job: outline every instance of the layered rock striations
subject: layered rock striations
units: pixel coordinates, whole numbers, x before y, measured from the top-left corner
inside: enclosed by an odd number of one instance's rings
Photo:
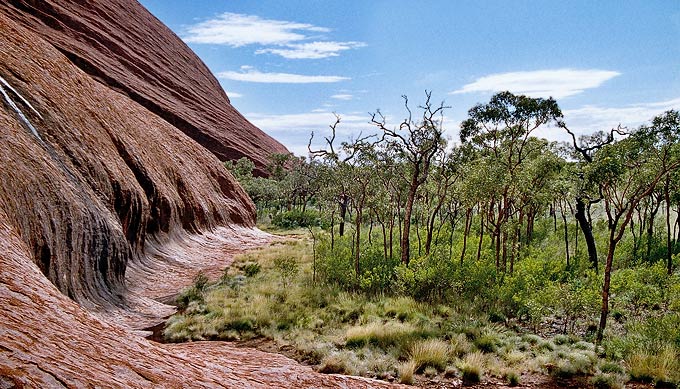
[[[1,15],[0,25],[3,60],[0,64],[0,76],[5,82],[3,89],[6,109],[0,110],[0,184],[0,205],[32,251],[34,259],[45,276],[65,294],[81,304],[122,305],[125,270],[130,261],[142,261],[146,239],[159,239],[182,230],[190,233],[228,224],[254,225],[254,211],[252,203],[215,157],[168,123],[128,98],[95,81],[75,66],[58,50],[14,23],[5,15]]]
[[[120,327],[99,320],[64,296],[42,276],[37,266],[27,259],[32,253],[17,230],[6,223],[8,218],[0,207],[0,310],[0,388],[81,388],[94,387],[117,388],[312,388],[359,388],[386,387],[385,383],[351,377],[321,375],[283,356],[249,349],[240,349],[223,342],[201,342],[172,345],[155,344],[128,332]]]
[[[168,122],[211,151],[222,161],[247,156],[256,163],[257,173],[263,174],[269,156],[273,153],[287,153],[286,148],[253,125],[231,106],[229,99],[211,72],[176,35],[134,0],[84,0],[76,1],[54,0],[8,0],[0,4],[0,10],[36,34],[44,38],[84,71],[111,88],[119,91]]]
[[[193,120],[195,126],[213,123],[209,111],[189,113],[181,87],[154,73],[155,59],[144,58],[144,41],[134,41],[135,30],[148,27],[138,3],[127,4],[132,20],[123,20],[123,2],[65,1],[3,2],[0,6],[0,387],[368,387],[382,384],[372,381],[316,374],[284,357],[245,349],[236,349],[224,343],[199,343],[187,345],[157,345],[132,332],[170,312],[169,307],[152,300],[177,290],[201,268],[215,275],[227,265],[232,251],[267,240],[254,226],[254,205],[217,158],[160,112],[136,96],[144,96]],[[138,57],[123,61],[128,52],[86,35],[95,31],[106,31],[112,42],[130,39]],[[89,51],[88,44],[96,54],[91,58],[96,70],[89,69],[72,53]],[[149,67],[126,78],[120,64]],[[246,154],[249,149],[235,139],[223,143]],[[66,9],[83,9],[78,18],[64,19]],[[176,53],[187,63],[198,61],[181,49]],[[206,91],[200,93],[219,95],[206,77]],[[269,141],[261,133],[251,132],[252,140]],[[228,104],[221,120],[228,121],[233,110]],[[162,45],[166,30],[160,30],[157,40]],[[57,31],[54,43],[47,30]],[[95,30],[81,29],[83,23]],[[149,80],[136,80],[144,74]]]

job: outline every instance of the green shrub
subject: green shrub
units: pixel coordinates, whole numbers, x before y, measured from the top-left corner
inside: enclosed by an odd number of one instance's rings
[[[346,345],[353,348],[362,347],[369,344],[385,348],[405,343],[412,338],[419,336],[418,332],[411,324],[397,323],[392,322],[384,323],[378,323],[374,322],[363,326],[356,326],[348,328],[346,332]]]
[[[424,369],[423,374],[424,375],[429,378],[435,377],[438,373],[438,369],[430,366],[429,366]]]
[[[594,369],[594,364],[596,360],[596,356],[586,351],[575,351],[567,353],[559,352],[554,353],[550,362],[545,366],[550,374],[559,378],[570,378],[577,375],[584,375],[591,374]]]
[[[624,372],[624,368],[618,363],[611,361],[604,361],[604,362],[600,364],[599,369],[601,372],[606,373],[612,373],[623,374]]]
[[[331,355],[323,359],[321,364],[318,369],[318,372],[328,374],[347,374],[348,372],[346,361],[339,356],[335,355]]]
[[[562,345],[569,344],[571,343],[571,339],[569,336],[565,335],[558,335],[553,338],[553,343],[556,345]]]
[[[274,265],[275,269],[279,275],[283,286],[287,287],[298,272],[298,265],[295,259],[291,257],[285,256],[274,258]]]
[[[490,353],[495,352],[497,348],[501,343],[497,336],[490,334],[485,334],[475,339],[473,343],[476,347],[481,351],[485,353]]]
[[[398,367],[399,378],[399,382],[403,384],[407,384],[408,385],[413,384],[414,380],[414,375],[416,371],[417,367],[417,363],[413,360],[409,360],[400,364]]]
[[[208,279],[206,275],[200,272],[195,276],[194,281],[192,286],[182,291],[176,299],[176,303],[179,309],[182,310],[186,309],[192,302],[204,303],[204,294],[208,284]]]
[[[300,210],[294,209],[289,211],[285,211],[277,214],[272,218],[272,224],[283,229],[292,229],[301,227],[316,226],[321,226],[321,219],[318,212],[311,210],[302,211]]]
[[[680,356],[677,351],[670,347],[665,347],[659,354],[652,354],[640,351],[633,353],[627,360],[629,368],[628,371],[632,380],[643,382],[648,382],[663,383],[680,381]]]
[[[625,377],[614,373],[605,373],[601,372],[596,374],[592,377],[590,381],[594,388],[599,389],[620,389],[624,388],[625,381]]]
[[[256,275],[261,271],[261,267],[258,263],[254,262],[250,262],[243,265],[242,269],[244,273],[247,277],[252,277]]]

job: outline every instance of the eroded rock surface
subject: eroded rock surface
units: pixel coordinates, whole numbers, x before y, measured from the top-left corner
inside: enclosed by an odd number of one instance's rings
[[[379,382],[345,377],[320,375],[280,355],[232,347],[225,343],[199,343],[180,345],[156,345],[135,334],[133,330],[155,322],[172,309],[154,300],[186,285],[200,269],[217,276],[235,251],[265,242],[269,238],[254,228],[254,205],[215,156],[139,100],[82,70],[65,48],[48,40],[50,35],[36,26],[42,23],[65,33],[69,26],[39,7],[50,5],[58,9],[92,7],[102,20],[113,17],[97,6],[122,7],[120,2],[63,1],[58,4],[50,1],[4,2],[0,4],[0,387],[357,387],[382,386]],[[172,86],[155,90],[158,100],[179,101]],[[105,23],[93,17],[82,21],[101,28]],[[101,44],[82,33],[81,39],[95,47]],[[40,14],[32,26],[28,12]]]
[[[101,82],[121,92],[181,130],[187,135],[211,151],[221,160],[236,159],[246,156],[255,161],[259,174],[263,174],[269,155],[273,153],[288,153],[287,149],[253,125],[231,106],[229,99],[213,75],[200,59],[170,30],[134,0],[84,0],[80,1],[60,0],[10,0],[0,2],[0,10],[47,41],[63,53],[75,64]]]
[[[31,251],[15,229],[6,224],[7,217],[0,210],[0,350],[0,387],[72,388],[97,387],[141,388],[154,387],[190,388],[195,387],[260,388],[319,388],[323,387],[354,388],[385,387],[385,383],[358,378],[318,374],[281,355],[265,353],[254,349],[240,349],[223,342],[201,342],[171,345],[154,344],[121,328],[98,319],[64,296],[42,276],[38,267],[27,259],[31,255]]]

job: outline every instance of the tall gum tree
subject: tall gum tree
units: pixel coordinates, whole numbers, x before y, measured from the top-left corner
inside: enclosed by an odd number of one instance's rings
[[[625,132],[621,126],[612,129],[608,132],[598,131],[589,135],[583,135],[578,138],[567,126],[564,121],[560,120],[556,123],[572,137],[572,156],[576,161],[577,170],[576,175],[575,206],[576,211],[574,215],[583,234],[586,245],[591,266],[597,273],[599,269],[599,263],[596,245],[591,222],[591,206],[602,201],[601,184],[598,177],[588,176],[584,172],[593,161],[594,156],[599,150],[615,141],[616,135],[625,136]]]
[[[538,144],[531,140],[532,133],[540,127],[561,120],[562,114],[554,99],[532,98],[507,92],[500,92],[491,97],[489,103],[477,105],[468,111],[468,118],[461,123],[460,137],[462,144],[472,144],[492,166],[496,166],[503,171],[504,181],[500,183],[499,194],[490,199],[487,218],[495,245],[496,267],[505,270],[507,233],[505,227],[516,208],[516,184],[527,159],[535,152],[534,147]]]
[[[598,344],[602,342],[609,311],[609,305],[611,274],[616,247],[622,238],[638,204],[653,193],[658,186],[665,181],[666,177],[680,167],[680,145],[677,141],[680,130],[680,122],[677,111],[670,111],[653,119],[651,126],[643,126],[622,140],[605,146],[597,152],[585,173],[589,176],[596,177],[600,183],[609,228],[608,249],[604,271],[604,280],[602,290],[602,304],[596,340]]]
[[[410,237],[411,221],[414,202],[419,188],[427,181],[433,160],[437,154],[444,151],[446,144],[442,126],[444,110],[447,108],[443,103],[437,106],[433,105],[431,101],[431,92],[426,92],[426,103],[418,108],[423,111],[418,120],[414,119],[407,97],[402,95],[408,116],[400,124],[397,129],[388,128],[385,118],[379,110],[372,115],[371,122],[384,134],[384,138],[390,148],[396,151],[405,162],[408,185],[400,244],[401,256],[402,263],[408,265],[410,258]]]

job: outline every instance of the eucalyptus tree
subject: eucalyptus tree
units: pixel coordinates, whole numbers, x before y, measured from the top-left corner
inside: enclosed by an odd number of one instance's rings
[[[670,219],[672,184],[674,177],[676,185],[674,192],[677,196],[677,184],[679,176],[677,169],[669,168],[668,165],[672,165],[680,156],[678,157],[680,137],[680,112],[672,110],[658,116],[653,119],[649,130],[655,134],[655,141],[653,149],[654,158],[660,162],[663,168],[667,168],[671,171],[664,178],[662,192],[665,203],[666,241],[666,262],[668,274],[672,273],[672,265],[673,245]]]
[[[612,267],[616,247],[622,238],[637,206],[641,201],[652,194],[659,184],[663,182],[669,174],[680,169],[680,145],[677,141],[680,130],[680,122],[677,111],[670,111],[654,118],[651,126],[643,126],[622,140],[604,146],[596,153],[592,163],[588,167],[586,174],[597,178],[601,184],[600,188],[604,202],[609,231],[608,250],[604,271],[604,280],[602,290],[602,305],[596,341],[601,343],[609,311],[609,295]]]
[[[440,153],[445,149],[446,141],[443,135],[443,126],[444,111],[447,107],[442,103],[438,106],[433,104],[431,100],[431,92],[426,91],[426,102],[418,108],[422,111],[417,120],[414,119],[407,97],[403,96],[405,108],[408,115],[399,125],[396,129],[388,128],[385,117],[379,110],[372,115],[371,121],[383,134],[388,147],[396,151],[401,159],[405,161],[406,170],[404,175],[408,181],[406,201],[404,208],[403,226],[400,244],[402,263],[408,265],[410,258],[410,237],[411,221],[414,203],[418,189],[427,181],[432,163],[436,155]]]
[[[578,141],[575,133],[568,128],[564,121],[560,120],[557,124],[571,136],[572,140],[571,157],[577,160],[575,176],[577,185],[574,198],[576,211],[574,215],[583,234],[587,247],[589,260],[593,269],[598,272],[599,264],[596,244],[591,219],[591,206],[602,201],[601,186],[598,178],[584,173],[589,164],[593,163],[594,155],[604,147],[615,142],[617,136],[626,136],[625,129],[620,126],[613,128],[608,132],[602,131],[597,131],[591,134],[578,136]]]
[[[561,120],[562,114],[554,99],[532,98],[521,95],[517,96],[509,92],[500,92],[493,96],[487,104],[479,104],[468,111],[468,118],[461,123],[460,140],[465,144],[469,143],[481,153],[487,161],[487,167],[497,169],[496,174],[502,174],[503,178],[496,196],[491,197],[487,205],[487,221],[491,228],[492,238],[495,244],[496,267],[501,269],[501,259],[505,271],[507,232],[505,226],[510,220],[516,206],[516,186],[518,177],[525,166],[527,159],[536,151],[534,147],[543,147],[531,139],[532,133],[540,127]]]
[[[370,207],[376,220],[380,225],[383,238],[383,254],[385,260],[393,258],[393,243],[395,222],[399,224],[399,216],[401,209],[405,192],[404,188],[405,184],[401,178],[402,167],[392,149],[383,145],[375,150],[375,155],[380,164],[372,174],[376,181],[376,192],[371,198],[371,203]]]
[[[355,212],[354,219],[354,244],[353,248],[355,277],[361,276],[360,262],[361,248],[361,229],[364,222],[364,213],[367,205],[371,204],[371,199],[375,194],[377,185],[374,172],[379,168],[380,164],[375,154],[375,145],[367,142],[355,142],[351,144],[347,143],[343,145],[343,148],[352,147],[353,158],[347,161],[346,168],[349,175],[348,184],[346,188],[352,203],[353,208]]]
[[[308,145],[308,151],[311,159],[321,159],[323,163],[329,167],[328,171],[333,175],[331,179],[325,183],[329,185],[330,191],[324,191],[333,196],[339,208],[339,235],[344,236],[347,213],[351,198],[349,191],[349,185],[351,181],[351,162],[357,155],[361,151],[375,146],[379,141],[370,142],[374,135],[364,136],[359,134],[358,138],[345,142],[341,142],[340,147],[336,144],[336,135],[337,127],[341,121],[341,117],[336,114],[336,119],[333,124],[329,126],[331,130],[330,136],[324,136],[325,146],[316,150],[312,150],[312,143],[314,136],[314,132],[311,133],[310,139]]]
[[[527,142],[527,156],[522,165],[523,167],[515,176],[515,181],[513,185],[513,211],[510,216],[518,215],[514,225],[514,232],[510,239],[511,247],[510,273],[514,269],[514,259],[517,258],[522,241],[529,243],[532,238],[535,218],[550,205],[554,204],[558,197],[557,185],[559,176],[565,162],[557,153],[555,149],[555,144],[550,143],[546,140],[533,137],[528,137]],[[526,225],[525,239],[521,237],[521,226]]]
[[[459,147],[455,147],[449,152],[441,152],[432,167],[431,175],[432,179],[424,185],[423,201],[426,212],[426,227],[425,254],[429,256],[431,249],[436,225],[438,221],[440,226],[436,229],[439,231],[447,220],[451,223],[451,230],[455,230],[455,222],[458,212],[459,201],[453,190],[454,186],[463,178],[463,168],[464,156]],[[444,208],[445,205],[449,205],[448,209]],[[441,212],[444,210],[449,212]]]

